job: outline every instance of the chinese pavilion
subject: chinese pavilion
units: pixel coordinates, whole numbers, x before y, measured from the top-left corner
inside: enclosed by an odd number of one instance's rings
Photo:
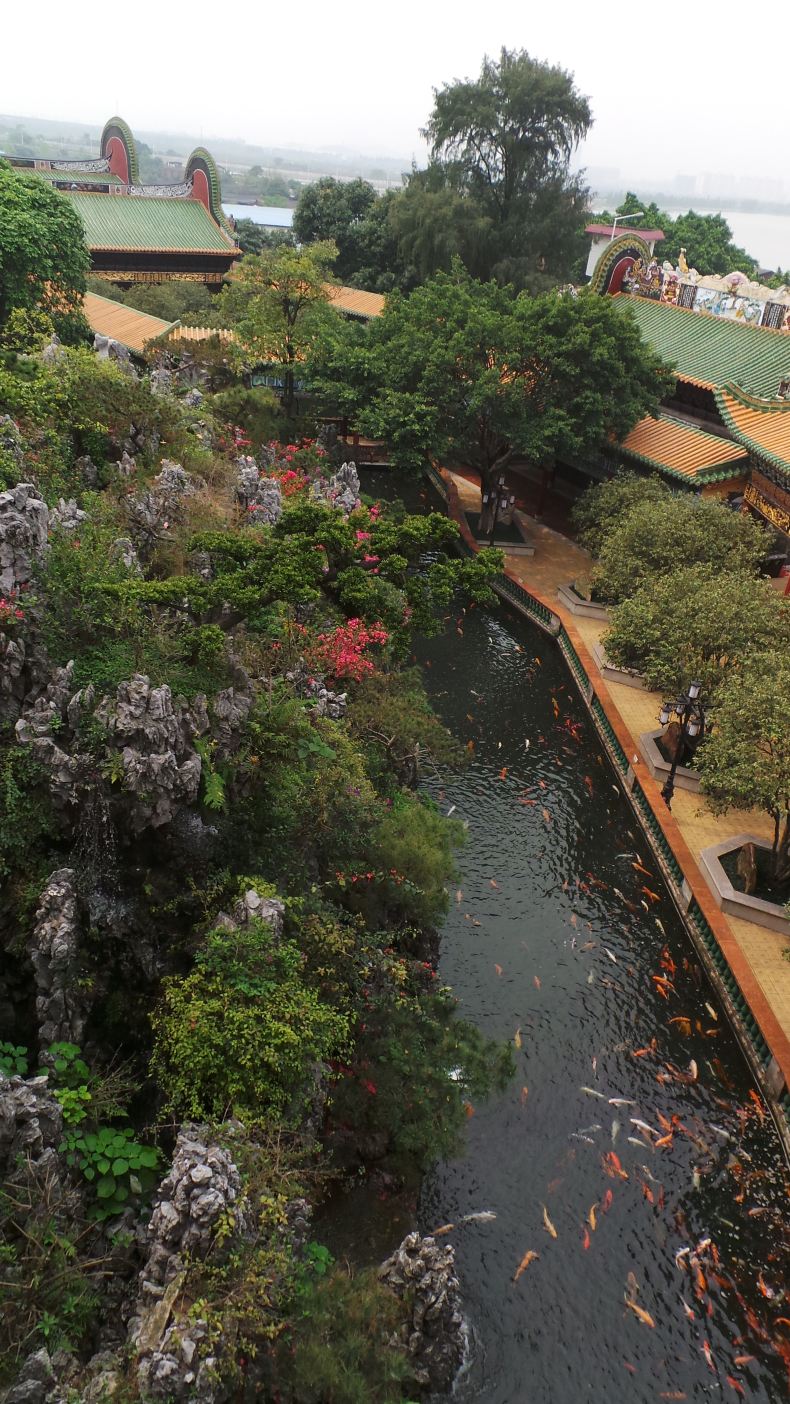
[[[740,272],[723,277],[701,277],[680,258],[678,267],[659,263],[653,252],[656,231],[650,231],[650,244],[634,232],[615,237],[603,246],[594,267],[590,285],[595,292],[614,297],[618,309],[635,320],[644,339],[677,373],[675,388],[663,403],[658,419],[642,419],[612,452],[621,461],[650,469],[705,495],[715,494],[747,508],[777,530],[779,552],[790,558],[790,289],[773,290],[751,282]]]
[[[100,142],[100,154],[94,159],[56,160],[10,157],[13,166],[31,170],[57,188],[73,204],[83,224],[94,274],[120,284],[188,279],[219,285],[240,253],[230,225],[222,211],[219,173],[211,153],[199,147],[187,159],[183,181],[177,184],[147,185],[140,182],[138,154],[132,131],[122,119],[114,116],[104,127]]]

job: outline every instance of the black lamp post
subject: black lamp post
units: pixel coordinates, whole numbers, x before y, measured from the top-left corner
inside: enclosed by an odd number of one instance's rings
[[[676,771],[689,739],[696,739],[704,732],[705,722],[705,713],[700,699],[701,683],[691,682],[686,693],[682,694],[675,702],[665,702],[662,706],[659,717],[660,724],[665,727],[673,720],[678,721],[681,728],[679,742],[675,752],[667,779],[660,793],[669,809],[674,792]]]

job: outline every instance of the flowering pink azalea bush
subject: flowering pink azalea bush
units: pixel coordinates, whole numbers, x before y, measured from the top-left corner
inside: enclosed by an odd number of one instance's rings
[[[316,641],[316,654],[318,665],[336,678],[347,678],[356,682],[375,671],[374,661],[365,654],[371,646],[387,644],[390,634],[380,624],[366,625],[361,619],[350,619],[347,624],[339,626],[330,632],[319,634]]]
[[[6,596],[0,597],[0,628],[12,627],[25,619],[24,611],[19,606],[17,592],[13,590]]]

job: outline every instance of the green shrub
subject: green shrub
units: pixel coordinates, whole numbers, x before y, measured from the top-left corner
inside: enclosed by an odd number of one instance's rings
[[[208,934],[191,974],[166,978],[162,1002],[152,1017],[155,1041],[151,1067],[170,1108],[178,1116],[221,1120],[233,1111],[243,1116],[294,1115],[300,1110],[312,1065],[340,1051],[347,1037],[347,1020],[322,1002],[303,980],[304,957],[291,941],[275,942],[270,926],[258,921],[238,930],[218,929]]]
[[[329,1268],[325,1252],[308,1257],[291,1317],[291,1328],[277,1344],[274,1357],[275,1379],[279,1398],[292,1404],[349,1404],[400,1404],[414,1397],[416,1386],[405,1351],[393,1342],[409,1318],[409,1307],[378,1281],[375,1269],[367,1269],[354,1274],[347,1265]]]
[[[91,1208],[91,1216],[101,1221],[119,1215],[129,1203],[138,1202],[148,1194],[156,1182],[160,1157],[156,1148],[138,1143],[130,1129],[100,1126],[94,1131],[67,1130],[59,1147],[60,1152],[65,1154],[67,1164],[79,1169],[95,1194],[95,1200]]]
[[[0,1071],[10,1077],[15,1075],[26,1076],[28,1071],[28,1064],[27,1049],[23,1046],[15,1045],[4,1040],[0,1045]]]
[[[351,1070],[334,1088],[332,1116],[336,1124],[354,1128],[354,1138],[378,1147],[383,1143],[395,1168],[407,1178],[417,1178],[436,1160],[457,1152],[469,1107],[494,1089],[502,1089],[513,1072],[512,1048],[485,1039],[474,1026],[458,1018],[453,994],[446,988],[435,988],[430,970],[393,956],[388,980],[377,979],[368,993],[356,1031]]]
[[[385,910],[379,914],[382,921],[385,916],[424,928],[434,926],[448,908],[448,884],[458,876],[453,851],[463,844],[466,834],[460,821],[444,818],[433,802],[422,796],[404,793],[398,795],[373,832],[369,852],[372,867],[384,873],[392,872],[406,881],[394,888],[390,886],[385,895]],[[372,925],[379,924],[372,912]]]

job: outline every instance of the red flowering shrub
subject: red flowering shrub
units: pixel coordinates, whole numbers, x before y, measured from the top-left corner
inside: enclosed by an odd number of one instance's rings
[[[13,590],[6,596],[0,596],[0,628],[10,628],[25,620],[25,616],[17,601],[17,592]]]
[[[347,678],[357,681],[367,674],[373,673],[376,668],[371,658],[365,656],[365,651],[373,645],[382,645],[387,643],[390,637],[388,631],[378,624],[368,626],[361,619],[350,619],[346,625],[342,625],[327,633],[319,634],[316,641],[316,655],[319,666],[336,678]]]

